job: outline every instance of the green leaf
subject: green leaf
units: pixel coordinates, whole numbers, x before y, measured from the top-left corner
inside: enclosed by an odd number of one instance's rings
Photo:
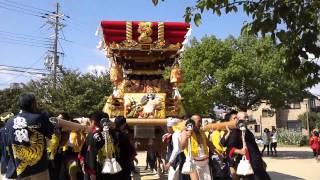
[[[282,42],[285,42],[287,40],[287,36],[284,30],[280,30],[282,31],[277,32],[276,35],[278,39]]]
[[[234,12],[237,12],[238,10],[239,9],[235,6],[232,7],[232,8]]]
[[[155,7],[158,3],[158,0],[152,0],[152,1]]]
[[[218,16],[221,16],[221,12],[220,9],[217,8],[215,11]]]
[[[200,26],[201,24],[201,15],[202,14],[198,13],[196,14],[195,14],[194,18],[194,22],[196,26]]]

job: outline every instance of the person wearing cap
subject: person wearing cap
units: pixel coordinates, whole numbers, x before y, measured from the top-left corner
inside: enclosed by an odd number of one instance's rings
[[[118,150],[117,155],[117,160],[119,163],[122,169],[119,174],[119,179],[124,180],[131,180],[131,172],[132,168],[131,163],[134,159],[136,155],[136,152],[134,147],[133,146],[130,142],[129,138],[125,130],[127,124],[126,122],[126,118],[122,116],[117,116],[114,121],[115,125],[115,134],[117,150]]]
[[[179,119],[169,118],[167,121],[167,127],[168,133],[166,134],[170,133],[170,135],[166,135],[166,137],[162,140],[168,144],[167,163],[165,166],[165,169],[168,170],[168,180],[176,180],[180,179],[183,180],[190,179],[187,175],[181,174],[181,170],[186,157],[185,156],[182,148],[180,142],[181,130],[176,127],[178,126],[175,126],[179,123]]]

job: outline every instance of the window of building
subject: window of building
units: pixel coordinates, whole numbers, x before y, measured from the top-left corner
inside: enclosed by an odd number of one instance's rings
[[[255,125],[254,127],[254,131],[257,133],[260,133],[260,125]]]
[[[315,108],[316,106],[315,99],[311,99],[310,98],[309,103],[310,108]]]
[[[268,117],[268,110],[266,109],[262,109],[262,117]]]
[[[302,130],[301,121],[295,120],[289,120],[287,123],[287,127],[289,131],[301,132]]]
[[[290,109],[300,109],[301,107],[301,106],[300,102],[293,102],[295,103],[290,103],[289,105]]]
[[[266,108],[267,109],[262,109],[262,117],[272,117],[274,115],[274,111],[272,109]]]

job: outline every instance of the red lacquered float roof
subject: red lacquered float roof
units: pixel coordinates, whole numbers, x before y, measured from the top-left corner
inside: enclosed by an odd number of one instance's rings
[[[126,21],[102,21],[101,24],[104,40],[107,45],[113,43],[118,43],[122,42],[126,40]],[[190,24],[183,22],[164,22],[164,40],[169,44],[173,44],[180,43],[180,44],[185,40],[185,36],[190,28]],[[132,39],[138,42],[138,38],[140,34],[138,31],[138,29],[140,21],[132,21]],[[158,23],[160,22],[151,22],[152,24],[152,28],[153,32],[151,36],[153,42],[157,41],[158,39]]]

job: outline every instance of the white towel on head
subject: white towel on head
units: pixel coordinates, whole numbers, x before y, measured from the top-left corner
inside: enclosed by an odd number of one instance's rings
[[[172,126],[176,125],[177,121],[178,122],[176,118],[169,117],[168,119],[167,117],[167,127],[172,127]]]

